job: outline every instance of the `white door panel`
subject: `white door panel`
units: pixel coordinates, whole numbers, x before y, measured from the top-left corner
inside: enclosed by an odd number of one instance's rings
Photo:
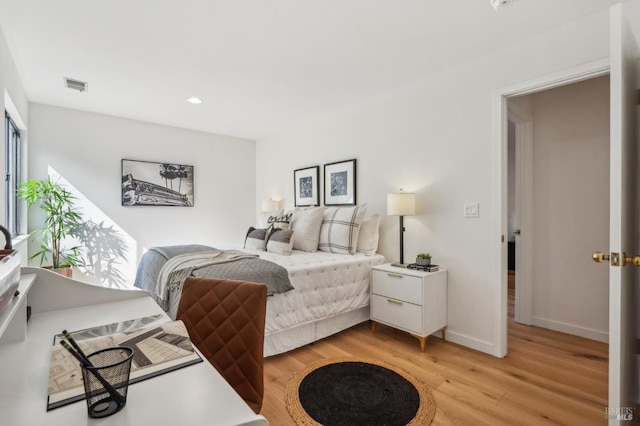
[[[610,72],[611,90],[610,225],[610,243],[611,261],[609,266],[610,306],[609,336],[610,340],[609,359],[609,424],[622,424],[634,404],[632,400],[637,388],[636,343],[635,319],[638,279],[638,269],[632,264],[624,266],[613,261],[617,252],[619,259],[625,253],[631,255],[638,254],[638,220],[638,139],[638,92],[640,51],[628,19],[640,19],[628,10],[629,4],[619,4],[611,7],[611,65]]]

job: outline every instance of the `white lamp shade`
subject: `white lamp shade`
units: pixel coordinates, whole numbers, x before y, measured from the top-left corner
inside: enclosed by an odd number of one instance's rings
[[[415,193],[408,193],[400,192],[402,193],[388,194],[387,197],[387,215],[396,215],[400,216],[415,215]]]
[[[280,200],[276,200],[268,199],[270,200],[263,201],[262,204],[262,210],[265,212],[274,212],[280,210]]]

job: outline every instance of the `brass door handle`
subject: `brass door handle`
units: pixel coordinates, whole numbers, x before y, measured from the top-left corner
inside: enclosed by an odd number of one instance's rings
[[[638,255],[632,257],[627,255],[623,251],[622,258],[622,266],[624,266],[628,263],[632,263],[636,266],[640,266],[640,256]]]
[[[516,229],[515,231],[514,229],[514,233],[515,235],[519,235],[521,234],[521,230],[520,229]]]
[[[623,252],[621,256],[617,253],[611,253],[612,258],[611,262],[612,266],[624,266],[627,264],[631,263],[636,266],[640,266],[640,255],[633,256],[629,256]],[[605,254],[600,252],[593,252],[592,259],[596,262],[600,263],[604,262],[608,262],[611,258],[609,254]]]
[[[404,304],[400,301],[399,301],[392,299],[387,299],[387,303],[388,302],[399,305],[403,305]]]
[[[608,262],[610,258],[609,255],[610,254],[606,254],[599,252],[594,252],[592,256],[592,258],[595,262],[600,263],[604,262]]]
[[[403,275],[401,274],[393,273],[389,272],[386,274],[390,277],[397,278],[403,278]]]

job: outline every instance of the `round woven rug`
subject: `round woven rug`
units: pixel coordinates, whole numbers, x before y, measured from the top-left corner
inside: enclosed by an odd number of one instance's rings
[[[331,358],[316,362],[296,374],[289,382],[286,389],[286,405],[292,417],[298,425],[352,426],[359,425],[383,425],[387,426],[424,425],[430,424],[435,414],[435,400],[425,384],[404,370],[388,363],[372,359],[352,358]]]

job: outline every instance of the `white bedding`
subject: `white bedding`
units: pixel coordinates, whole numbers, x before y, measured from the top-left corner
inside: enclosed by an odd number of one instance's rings
[[[265,356],[279,354],[310,343],[333,334],[369,319],[369,284],[372,266],[385,263],[385,257],[376,254],[368,256],[363,253],[357,253],[353,255],[328,253],[321,251],[312,253],[295,250],[288,256],[262,251],[240,249],[233,253],[256,255],[265,260],[282,266],[286,271],[290,282],[294,289],[284,293],[277,293],[267,298],[267,307],[265,333]],[[151,250],[144,255],[139,266],[135,285],[150,292],[151,296],[171,315],[175,316],[179,302],[180,292],[178,288],[171,290],[163,297],[164,292],[158,293],[158,277],[163,275],[163,271],[167,265],[171,265],[167,259],[181,259],[183,254],[192,252],[206,253],[204,246],[165,246],[161,251]]]
[[[270,296],[267,301],[267,311],[265,331],[265,357],[285,352],[312,342],[352,326],[369,318],[369,285],[371,267],[386,262],[385,258],[378,254],[370,256],[359,253],[353,255],[335,254],[320,251],[311,253],[294,250],[290,256],[283,256],[267,252],[243,249],[242,251],[258,255],[264,259],[278,264],[287,269],[290,280],[295,289],[285,293]]]

